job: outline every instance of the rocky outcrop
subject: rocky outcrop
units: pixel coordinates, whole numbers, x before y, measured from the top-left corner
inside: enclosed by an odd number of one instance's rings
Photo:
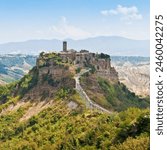
[[[118,81],[118,75],[114,67],[111,67],[110,62],[110,56],[106,54],[100,53],[102,54],[89,53],[91,52],[84,50],[79,51],[81,52],[71,51],[61,52],[57,54],[62,58],[63,63],[64,62],[67,62],[76,66],[76,67],[85,68],[85,67],[92,68],[92,70],[95,69],[97,73],[97,75],[102,76],[112,81]]]
[[[36,65],[35,69],[31,70],[25,79],[23,78],[21,82],[18,85],[18,92],[20,88],[21,90],[20,94],[21,93],[25,92],[24,96],[24,99],[33,100],[43,100],[50,99],[55,97],[57,91],[62,88],[71,89],[75,88],[75,81],[73,78],[73,73],[72,73],[69,65],[61,62],[61,60],[56,53],[45,54],[41,55],[40,56],[37,60],[37,67]],[[22,88],[27,80],[31,80],[27,83],[29,87],[24,90],[22,90]],[[26,92],[23,91],[27,90],[26,91]]]
[[[74,89],[75,87],[75,82],[74,78],[75,72],[76,74],[75,69],[80,68],[89,68],[93,74],[94,72],[97,77],[102,77],[107,79],[111,81],[112,82],[117,83],[118,81],[118,75],[116,71],[110,64],[110,56],[109,56],[105,54],[98,54],[90,53],[86,51],[85,51],[78,52],[74,52],[52,53],[41,53],[38,59],[37,58],[36,66],[30,71],[28,75],[23,78],[19,83],[16,88],[16,96],[18,92],[19,94],[23,95],[24,99],[33,100],[38,100],[36,99],[42,100],[51,98],[55,97],[56,94],[58,90],[63,88],[70,89]]]

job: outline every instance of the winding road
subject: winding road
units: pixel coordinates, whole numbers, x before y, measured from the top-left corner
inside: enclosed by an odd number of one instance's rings
[[[80,80],[79,80],[82,75],[90,71],[92,69],[82,69],[81,72],[75,75],[74,78],[76,82],[76,83],[75,87],[77,92],[79,93],[83,100],[85,100],[86,106],[86,107],[90,109],[94,109],[98,110],[102,112],[109,113],[110,113],[112,112],[102,107],[96,103],[91,100],[90,99],[84,90],[81,86],[80,84]]]

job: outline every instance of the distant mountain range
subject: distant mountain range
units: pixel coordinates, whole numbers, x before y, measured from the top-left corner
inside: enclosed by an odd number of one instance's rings
[[[71,49],[79,50],[84,49],[94,52],[101,52],[106,53],[113,56],[149,56],[149,40],[134,40],[122,37],[114,36],[99,36],[101,37],[96,37],[79,40],[65,39],[68,43],[68,48]],[[31,54],[35,55],[40,53],[42,51],[61,51],[62,49],[62,41],[60,40],[54,39],[52,40],[32,40],[21,42],[14,42],[2,44],[0,44],[0,54]]]

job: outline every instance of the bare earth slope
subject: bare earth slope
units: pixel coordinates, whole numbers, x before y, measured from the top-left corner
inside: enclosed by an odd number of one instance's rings
[[[128,61],[124,61],[124,63],[113,62],[112,64],[115,68],[117,70],[120,82],[124,83],[128,88],[131,91],[135,93],[135,94],[140,96],[143,97],[149,96],[150,88],[150,66],[149,62],[141,62],[136,64]]]

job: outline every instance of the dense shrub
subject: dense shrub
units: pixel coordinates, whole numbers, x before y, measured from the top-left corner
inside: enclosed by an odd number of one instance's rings
[[[114,110],[119,111],[125,110],[126,109],[130,107],[132,107],[147,108],[149,105],[149,101],[147,99],[141,98],[140,98],[134,94],[135,93],[129,91],[124,84],[120,83],[116,83],[112,84],[108,81],[102,78],[98,78],[98,82],[101,88],[105,93],[105,96],[108,102],[113,106]]]
[[[57,105],[40,112],[37,116],[30,118],[27,122],[19,123],[17,120],[21,117],[23,112],[19,111],[11,115],[1,116],[0,119],[1,122],[0,127],[0,149],[10,148],[13,149],[63,149],[94,149],[105,150],[109,149],[116,150],[133,150],[133,148],[137,150],[144,150],[149,149],[149,110],[142,110],[134,108],[131,108],[126,111],[116,114],[102,114],[97,112],[91,111],[86,111],[77,113],[74,115],[67,115],[68,109],[65,107],[60,109]]]

